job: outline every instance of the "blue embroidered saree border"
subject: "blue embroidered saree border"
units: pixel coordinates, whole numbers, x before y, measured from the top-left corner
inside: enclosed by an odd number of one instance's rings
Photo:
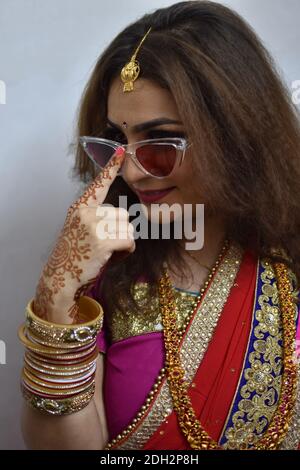
[[[282,326],[275,274],[270,264],[266,265],[266,260],[258,260],[256,285],[250,332],[243,365],[234,399],[220,437],[219,443],[228,449],[250,449],[266,430],[275,410],[279,399],[282,369]]]

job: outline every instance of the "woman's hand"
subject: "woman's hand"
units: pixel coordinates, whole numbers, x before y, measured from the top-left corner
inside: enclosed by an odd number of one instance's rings
[[[104,266],[114,252],[124,250],[131,252],[135,251],[135,243],[133,235],[133,226],[129,221],[129,214],[125,209],[105,206],[105,215],[101,220],[101,230],[99,230],[99,208],[102,204],[112,183],[113,182],[124,159],[124,149],[120,146],[106,166],[85,191],[82,196],[70,206],[64,225],[56,244],[43,270],[37,286],[34,304],[34,310],[35,314],[49,321],[57,323],[78,323],[78,306],[76,302],[79,291],[81,295],[95,281],[100,269]],[[106,224],[108,231],[102,230]]]

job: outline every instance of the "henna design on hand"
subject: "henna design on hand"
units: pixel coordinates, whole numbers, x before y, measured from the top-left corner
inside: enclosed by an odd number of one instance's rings
[[[81,321],[79,309],[78,305],[78,301],[79,297],[86,294],[94,284],[96,281],[98,276],[96,276],[80,287],[77,290],[74,296],[74,299],[75,303],[68,309],[69,315],[73,320],[73,323],[80,323]],[[104,267],[102,267],[101,270],[102,271]]]
[[[80,276],[83,271],[79,263],[84,259],[90,259],[89,253],[91,252],[90,244],[85,241],[89,234],[85,224],[81,224],[79,215],[75,214],[73,217],[68,218],[59,237],[56,245],[43,269],[41,278],[37,287],[36,295],[34,304],[36,310],[36,314],[46,319],[47,311],[49,311],[50,307],[55,305],[54,296],[60,292],[66,285],[68,279],[75,279],[80,283]],[[72,318],[75,317],[76,312],[72,311]]]
[[[97,201],[96,193],[99,189],[104,187],[103,180],[112,180],[112,177],[110,173],[110,169],[116,165],[123,157],[123,155],[115,155],[108,163],[104,169],[100,173],[86,190],[81,197],[72,204],[69,209],[68,216],[72,215],[73,211],[83,205],[90,205],[93,200]]]
[[[55,247],[43,269],[36,291],[34,305],[35,313],[42,318],[47,319],[47,314],[50,314],[55,306],[55,297],[66,285],[68,278],[77,281],[79,286],[74,295],[74,302],[68,310],[68,316],[76,323],[80,322],[79,314],[79,310],[77,302],[80,296],[84,294],[96,280],[97,276],[87,281],[84,285],[80,285],[82,270],[80,266],[80,261],[90,259],[89,253],[92,251],[89,243],[84,241],[88,238],[89,233],[86,225],[81,222],[78,209],[84,205],[92,207],[91,203],[93,200],[97,201],[97,191],[105,186],[103,180],[113,180],[109,170],[122,159],[123,155],[116,154],[85,191],[82,196],[71,205],[68,211],[64,226]]]

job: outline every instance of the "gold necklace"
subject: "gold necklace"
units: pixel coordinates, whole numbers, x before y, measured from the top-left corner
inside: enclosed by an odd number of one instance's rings
[[[176,327],[175,306],[170,277],[166,269],[159,283],[159,292],[165,344],[166,358],[165,367],[174,409],[176,413],[180,428],[192,449],[203,450],[215,449],[222,450],[221,446],[208,435],[197,418],[188,394],[188,384],[184,378],[185,373],[180,360],[180,344],[182,333]],[[295,305],[293,301],[287,269],[284,263],[274,263],[282,314],[284,342],[284,365],[281,392],[277,409],[267,429],[261,439],[249,450],[276,450],[287,432],[296,398],[297,376],[297,367],[293,357],[296,333],[296,327],[294,317],[294,311]]]
[[[197,307],[208,288],[209,285],[223,258],[225,253],[228,249],[229,245],[229,241],[230,240],[226,239],[214,264],[212,268],[206,268],[209,270],[209,274],[207,276],[205,281],[199,290],[199,294],[197,295],[193,304],[190,309],[190,312],[183,326],[180,330],[180,336],[182,337],[194,314]],[[167,270],[167,265],[165,262],[164,265],[165,273]],[[174,288],[171,284],[171,289],[175,289]],[[160,284],[162,278],[159,281]],[[202,266],[206,267],[203,264]]]
[[[148,395],[143,406],[141,408],[137,415],[129,425],[117,436],[110,442],[107,444],[104,450],[109,450],[115,447],[117,447],[119,442],[123,441],[132,431],[138,423],[145,416],[153,401],[156,395],[157,391],[160,387],[165,378],[166,374],[166,369],[165,367],[161,369],[156,381]],[[215,263],[211,269],[209,274],[206,279],[201,289],[189,311],[189,313],[184,323],[178,333],[181,337],[184,335],[185,331],[189,324],[191,319],[194,315],[195,311],[207,290],[229,246],[229,240],[226,239],[218,257]],[[170,289],[173,289],[172,285]],[[161,282],[162,276],[160,280]]]

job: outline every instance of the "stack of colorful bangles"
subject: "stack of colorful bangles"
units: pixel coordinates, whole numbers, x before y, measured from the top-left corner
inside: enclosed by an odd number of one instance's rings
[[[103,325],[103,309],[97,301],[87,296],[81,296],[78,301],[81,323],[73,324],[59,324],[49,322],[38,317],[33,311],[34,299],[30,300],[26,308],[26,321],[19,327],[18,334],[21,341],[26,347],[22,372],[21,389],[23,396],[30,406],[43,412],[54,415],[64,415],[79,411],[88,405],[95,392],[95,376],[98,353],[96,338]]]

